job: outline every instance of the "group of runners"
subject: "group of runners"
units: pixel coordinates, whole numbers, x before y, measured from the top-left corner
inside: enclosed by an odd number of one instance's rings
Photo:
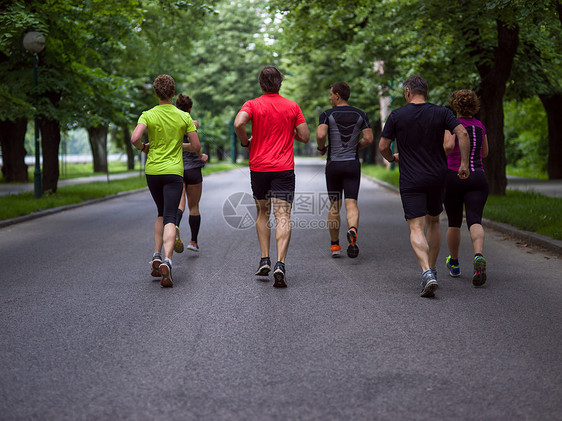
[[[441,242],[439,219],[444,203],[449,222],[447,241],[450,253],[445,262],[451,276],[460,277],[459,250],[464,205],[466,209],[466,219],[474,249],[473,286],[482,286],[486,280],[486,262],[483,256],[484,232],[481,223],[483,209],[488,193],[488,185],[481,160],[489,153],[485,127],[474,116],[478,110],[478,99],[474,92],[467,90],[457,91],[451,95],[450,104],[457,113],[457,119],[450,109],[426,102],[428,89],[426,81],[418,76],[411,76],[403,84],[407,105],[392,112],[385,124],[379,144],[379,151],[386,161],[400,163],[400,194],[405,216],[410,229],[410,242],[422,271],[421,297],[433,297],[438,286],[436,264]],[[256,276],[268,276],[273,268],[274,287],[283,288],[287,286],[285,261],[291,237],[291,211],[295,190],[293,142],[309,142],[310,134],[306,121],[298,104],[278,94],[284,77],[277,68],[268,65],[259,73],[259,83],[263,94],[245,103],[235,118],[234,129],[241,143],[249,152],[250,182],[257,209],[256,228],[261,254]],[[201,221],[198,205],[201,194],[201,168],[209,158],[202,153],[197,133],[197,124],[190,116],[192,101],[184,95],[179,95],[175,107],[172,102],[175,94],[174,80],[169,76],[159,75],[153,85],[160,104],[142,114],[130,140],[136,148],[148,154],[145,169],[148,186],[158,211],[154,229],[154,253],[150,264],[152,276],[160,277],[162,287],[173,287],[171,253],[184,251],[178,227],[187,203],[192,237],[188,248],[198,252],[197,235]],[[357,204],[361,174],[358,151],[373,142],[373,135],[366,112],[349,105],[350,88],[344,81],[331,85],[329,99],[332,107],[320,115],[316,136],[317,148],[321,156],[327,153],[326,182],[330,206],[328,217],[331,256],[338,257],[342,250],[339,240],[341,206],[345,203],[347,226],[347,255],[354,259],[359,255],[358,234],[359,211]],[[276,262],[273,266],[270,255],[270,217],[272,209],[275,218]],[[149,142],[144,144],[141,138],[147,127]],[[397,154],[390,149],[393,140],[397,145]],[[251,137],[247,133],[247,126],[251,121]]]

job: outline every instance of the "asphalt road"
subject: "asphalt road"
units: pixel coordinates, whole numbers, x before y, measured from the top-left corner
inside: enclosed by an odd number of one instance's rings
[[[398,195],[363,179],[360,194],[359,258],[332,259],[329,255],[329,237],[325,225],[324,167],[311,164],[297,167],[297,195],[293,215],[295,226],[287,260],[288,289],[280,290],[254,276],[260,255],[253,223],[253,207],[244,205],[250,191],[247,168],[205,177],[202,203],[201,254],[190,252],[174,255],[174,289],[161,289],[158,280],[150,277],[149,262],[152,250],[155,207],[147,191],[51,215],[0,229],[0,420],[560,420],[562,412],[562,264],[559,258],[520,245],[491,231],[487,237],[488,282],[483,289],[472,288],[470,277],[471,246],[465,228],[461,248],[461,279],[449,278],[445,269],[446,246],[441,251],[438,269],[439,290],[435,299],[419,298],[420,273],[408,240],[408,231]],[[189,240],[187,217],[182,222],[183,240]]]

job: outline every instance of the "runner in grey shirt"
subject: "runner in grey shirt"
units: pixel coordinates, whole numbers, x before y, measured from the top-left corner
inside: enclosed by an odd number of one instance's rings
[[[342,251],[339,244],[340,212],[342,204],[342,191],[345,196],[346,215],[348,224],[347,238],[349,243],[347,250],[348,257],[356,258],[359,252],[357,231],[359,216],[357,201],[360,182],[360,163],[358,157],[358,150],[370,145],[374,139],[367,115],[363,111],[348,104],[350,93],[350,87],[344,82],[337,82],[331,86],[329,98],[333,108],[325,111],[320,115],[317,136],[318,149],[322,155],[328,151],[328,158],[326,168],[326,180],[328,193],[330,201],[330,209],[328,217],[328,224],[331,241],[331,252],[333,257],[338,257]],[[328,136],[329,144],[326,148],[326,140]]]
[[[183,243],[181,239],[179,226],[186,206],[186,197],[189,210],[189,222],[191,233],[191,240],[186,249],[199,253],[198,236],[201,222],[201,218],[199,210],[199,203],[202,191],[202,176],[201,169],[208,160],[208,155],[184,151],[183,153],[184,175],[184,186],[181,201],[177,212],[176,221],[176,238],[174,250],[179,253],[183,252],[184,248]],[[190,113],[192,108],[193,102],[188,96],[180,94],[176,101],[176,106],[182,110]],[[198,121],[193,121],[197,128],[199,127]],[[188,141],[184,136],[184,144]]]

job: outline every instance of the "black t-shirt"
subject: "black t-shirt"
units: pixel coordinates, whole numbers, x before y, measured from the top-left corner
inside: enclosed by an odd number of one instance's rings
[[[396,139],[399,155],[400,187],[410,187],[431,185],[440,179],[444,181],[447,170],[447,161],[443,146],[445,130],[453,131],[460,123],[449,109],[429,103],[418,104],[410,103],[405,106],[391,112],[382,131],[382,136],[392,140]]]
[[[370,127],[367,115],[360,109],[347,105],[341,105],[325,111],[319,116],[319,124],[328,124],[328,130],[329,145],[328,156],[328,161],[341,161],[356,160],[358,157],[358,144],[363,130]]]

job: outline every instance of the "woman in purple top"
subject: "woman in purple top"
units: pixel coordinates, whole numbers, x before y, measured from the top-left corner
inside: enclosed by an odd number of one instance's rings
[[[448,219],[447,242],[450,255],[445,259],[451,277],[460,277],[459,250],[461,236],[460,229],[463,218],[463,204],[466,212],[466,220],[472,241],[474,252],[474,270],[472,280],[474,287],[482,286],[486,281],[486,262],[483,256],[484,232],[481,222],[483,211],[489,192],[489,184],[483,168],[482,158],[488,156],[488,142],[485,127],[481,122],[473,117],[479,110],[479,102],[475,93],[470,90],[460,90],[452,93],[449,100],[450,104],[457,113],[457,118],[466,129],[470,140],[470,176],[466,179],[461,179],[456,175],[460,164],[460,152],[458,142],[455,135],[445,131],[444,146],[447,155],[448,167],[446,194],[444,204]]]

